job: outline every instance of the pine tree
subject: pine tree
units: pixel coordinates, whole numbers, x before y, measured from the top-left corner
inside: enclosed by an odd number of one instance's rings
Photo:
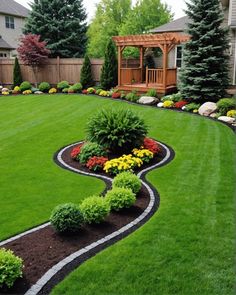
[[[190,41],[186,43],[184,54],[184,63],[180,77],[180,89],[184,97],[196,100],[209,100],[214,101],[222,97],[228,84],[228,34],[227,29],[223,28],[222,24],[224,17],[218,0],[191,0],[191,3],[187,3],[188,10],[186,12],[190,19],[190,23],[188,25],[188,33],[191,37]]]
[[[31,12],[27,20],[24,30],[23,30],[25,34],[31,33],[41,36],[41,40],[46,41],[51,52],[51,57],[61,56],[59,57],[81,57],[84,55],[87,41],[86,33],[87,29],[86,19],[87,15],[83,6],[82,0],[35,0],[31,5]]]
[[[117,85],[118,67],[117,62],[116,49],[114,44],[112,40],[110,40],[107,45],[105,53],[105,58],[104,63],[102,68],[101,77],[101,86],[105,89],[109,89]]]
[[[93,86],[94,84],[93,78],[92,76],[91,63],[88,55],[86,54],[84,58],[84,60],[80,75],[80,83],[82,84],[83,88],[87,88]]]
[[[21,73],[21,71],[18,59],[16,56],[15,60],[13,72],[13,87],[17,86],[21,86],[20,85],[23,81]]]

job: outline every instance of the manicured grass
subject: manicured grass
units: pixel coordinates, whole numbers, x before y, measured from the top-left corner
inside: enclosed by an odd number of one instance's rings
[[[86,96],[62,95],[48,96],[9,97],[0,99],[0,133],[1,143],[0,160],[1,166],[0,174],[1,237],[6,237],[46,220],[52,207],[61,202],[70,201],[79,201],[91,193],[100,192],[104,186],[100,181],[65,171],[55,165],[52,160],[53,152],[62,146],[84,137],[84,130],[87,117],[101,107],[108,106],[134,109],[141,113],[150,126],[150,135],[172,146],[177,154],[174,161],[169,164],[148,174],[148,180],[156,186],[161,195],[161,204],[158,211],[149,222],[133,234],[97,255],[82,265],[53,290],[53,294],[94,294],[98,295],[177,294],[234,294],[234,272],[234,199],[235,161],[234,156],[235,136],[229,128],[221,124],[200,117],[187,114],[129,105],[125,103]]]

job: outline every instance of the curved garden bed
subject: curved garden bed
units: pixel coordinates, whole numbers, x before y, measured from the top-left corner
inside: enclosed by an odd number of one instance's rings
[[[131,208],[125,209],[119,212],[112,212],[103,223],[96,225],[84,225],[78,234],[58,234],[50,224],[24,235],[10,241],[5,241],[0,244],[6,248],[13,250],[15,254],[21,257],[24,262],[24,275],[22,279],[18,279],[11,289],[2,289],[1,292],[8,294],[16,293],[20,294],[24,293],[29,294],[49,294],[50,290],[71,271],[86,260],[108,246],[123,238],[138,228],[150,218],[158,208],[160,200],[156,189],[146,182],[145,175],[148,171],[167,164],[174,158],[174,151],[169,147],[161,143],[158,144],[162,147],[162,152],[148,165],[139,170],[138,175],[142,180],[142,187],[137,196],[137,200]],[[101,178],[105,181],[108,189],[111,184],[112,178],[108,177],[102,173],[98,174],[90,172],[79,163],[71,160],[70,154],[73,147],[80,143],[76,143],[63,148],[55,154],[54,159],[58,165],[73,172]]]

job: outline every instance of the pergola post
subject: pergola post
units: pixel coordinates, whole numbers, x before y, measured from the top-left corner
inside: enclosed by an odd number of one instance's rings
[[[168,51],[167,44],[164,44],[163,47],[163,83],[164,91],[166,90],[167,84],[167,77],[168,61]]]
[[[122,53],[121,46],[118,46],[118,86],[121,86],[121,74],[122,58]]]
[[[139,49],[140,53],[140,64],[141,72],[140,70],[141,74],[141,84],[143,81],[143,47],[142,45]]]

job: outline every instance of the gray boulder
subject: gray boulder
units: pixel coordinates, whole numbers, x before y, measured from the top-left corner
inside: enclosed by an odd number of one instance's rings
[[[202,105],[200,107],[198,111],[200,115],[205,116],[209,116],[209,115],[217,110],[217,106],[216,103],[212,102],[207,102]]]
[[[38,91],[34,92],[34,94],[43,94],[43,92],[41,91]]]
[[[154,97],[147,96],[143,96],[139,98],[138,103],[146,105],[150,105],[154,104],[158,102],[158,99]]]
[[[225,123],[233,124],[235,122],[235,118],[225,116],[221,116],[217,119],[220,121],[227,122]]]

